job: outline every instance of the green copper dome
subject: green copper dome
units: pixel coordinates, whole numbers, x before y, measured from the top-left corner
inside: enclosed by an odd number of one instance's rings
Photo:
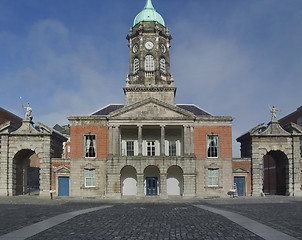
[[[133,27],[138,24],[138,23],[143,21],[148,22],[157,22],[161,24],[161,25],[165,27],[165,23],[162,17],[159,13],[157,13],[152,4],[151,0],[147,0],[146,4],[143,10],[136,16],[134,20]]]

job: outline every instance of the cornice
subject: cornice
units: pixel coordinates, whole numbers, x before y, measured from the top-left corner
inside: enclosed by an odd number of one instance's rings
[[[124,92],[168,92],[172,91],[174,92],[176,91],[176,87],[163,87],[165,86],[159,87],[156,86],[152,87],[140,86],[136,86],[134,87],[125,87],[123,88]]]

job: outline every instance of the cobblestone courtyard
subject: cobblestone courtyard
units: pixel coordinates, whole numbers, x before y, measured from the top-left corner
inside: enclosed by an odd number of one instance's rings
[[[222,216],[197,207],[199,205],[208,206],[229,211],[235,212],[287,234],[298,239],[302,239],[302,198],[277,197],[222,199],[212,199],[196,201],[188,201],[154,200],[146,202],[129,200],[112,202],[97,200],[77,201],[66,199],[42,200],[38,198],[20,197],[0,198],[1,223],[0,236],[61,214],[88,208],[103,206],[107,208],[76,216],[62,223],[49,228],[27,239],[263,239],[256,234]]]

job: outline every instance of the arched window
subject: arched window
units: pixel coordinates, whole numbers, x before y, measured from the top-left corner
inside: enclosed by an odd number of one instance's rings
[[[166,73],[166,67],[165,58],[161,58],[160,61],[160,70],[162,73]]]
[[[134,69],[134,74],[136,74],[139,70],[139,59],[138,58],[134,58],[134,65],[133,63]]]
[[[151,55],[147,55],[145,58],[145,71],[153,71],[155,70],[154,57]]]

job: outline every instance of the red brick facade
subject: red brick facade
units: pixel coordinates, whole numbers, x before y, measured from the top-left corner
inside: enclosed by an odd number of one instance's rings
[[[194,128],[194,138],[195,154],[197,158],[207,158],[207,136],[210,135],[217,135],[219,136],[220,148],[220,158],[232,158],[232,127],[230,126],[198,126]]]
[[[83,151],[84,147],[83,144],[83,140],[85,135],[96,135],[96,151],[97,149],[96,156],[98,158],[106,158],[108,154],[109,150],[109,140],[108,127],[104,126],[71,126],[70,131],[70,150],[71,150],[70,154],[69,154],[71,158],[82,158],[84,155]]]

